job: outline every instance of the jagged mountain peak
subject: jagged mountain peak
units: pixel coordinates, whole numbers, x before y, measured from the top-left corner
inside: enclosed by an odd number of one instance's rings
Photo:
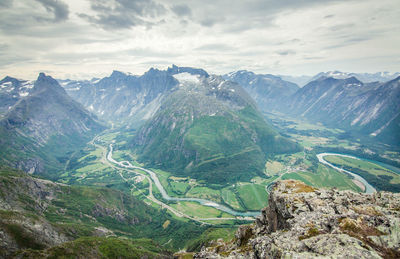
[[[225,75],[224,74],[224,78],[235,79],[240,79],[240,77],[243,81],[243,78],[251,78],[252,80],[256,79],[258,80],[267,79],[272,79],[278,81],[285,81],[279,76],[278,76],[270,74],[257,74],[251,71],[245,70],[239,70],[237,71],[231,72]]]
[[[36,83],[45,83],[50,84],[59,85],[57,81],[58,80],[56,80],[52,77],[45,74],[46,73],[41,72],[38,77],[36,81]]]
[[[325,89],[328,88],[334,88],[339,86],[344,87],[350,87],[363,86],[364,84],[359,80],[356,77],[352,76],[347,78],[341,79],[333,77],[330,77],[322,76],[310,82],[306,85],[303,87],[303,91],[307,89],[321,88],[321,87]]]
[[[123,79],[131,77],[138,77],[129,72],[125,72],[117,70],[113,70],[113,71],[109,77],[105,77],[107,78],[116,79]],[[102,79],[98,78],[93,78],[90,80],[86,80],[86,81],[94,83],[96,83]]]
[[[363,84],[359,79],[354,76],[351,76],[351,77],[344,79],[345,83],[349,86],[362,86]]]
[[[199,68],[185,67],[179,67],[175,65],[173,65],[167,69],[167,73],[172,75],[186,72],[193,75],[195,74],[206,77],[209,77],[209,74],[204,70]]]
[[[399,76],[394,79],[389,82],[400,82],[400,76]]]
[[[149,77],[154,76],[158,74],[166,74],[166,72],[162,70],[160,70],[156,68],[151,68],[143,74],[143,77]]]
[[[0,141],[0,149],[7,153],[1,160],[6,164],[33,173],[33,172],[46,173],[57,171],[64,165],[56,158],[58,150],[47,153],[42,153],[42,147],[44,150],[47,146],[64,146],[59,150],[73,150],[86,142],[95,134],[104,129],[96,117],[91,114],[78,103],[72,100],[58,82],[50,76],[40,73],[31,90],[24,98],[20,98],[13,103],[0,121],[0,134],[7,137]],[[20,93],[27,90],[24,84],[20,88]]]
[[[33,82],[32,81],[24,80],[9,76],[7,76],[0,80],[1,89],[9,86],[16,87],[18,88],[22,86],[28,88],[32,88],[33,84]]]
[[[7,76],[5,76],[0,82],[0,84],[7,82],[8,82],[21,81],[13,77]]]
[[[234,71],[227,74],[233,76],[238,75],[244,75],[242,74],[254,75],[254,72],[246,70],[237,70],[239,71]]]
[[[320,72],[309,81],[313,81],[316,80],[322,77],[338,79],[345,79],[351,77],[351,74],[345,72],[341,72],[341,71],[336,70],[334,71]]]
[[[43,73],[40,73],[37,79],[34,84],[32,91],[33,94],[36,94],[44,92],[49,92],[47,93],[53,92],[57,92],[57,93],[62,95],[67,96],[67,94],[65,90],[60,85],[57,80],[50,76],[49,76],[42,72]]]
[[[283,80],[280,77],[269,74],[256,74],[250,71],[244,70],[240,70],[238,71],[229,73],[223,76],[224,79],[232,81],[237,83],[241,85],[256,102],[261,109],[261,110],[270,112],[275,109],[280,103],[284,102],[287,97],[295,93],[299,88],[296,84]]]
[[[128,75],[127,74],[123,72],[117,70],[113,70],[112,74],[109,76],[112,78],[120,77],[124,77]]]
[[[400,73],[379,72],[375,73],[357,73],[343,72],[335,70],[336,71],[321,72],[316,75],[309,80],[308,82],[314,81],[319,78],[322,77],[332,77],[338,79],[344,79],[352,77],[356,77],[359,80],[364,83],[377,82],[386,82],[395,78],[399,76],[400,74]]]

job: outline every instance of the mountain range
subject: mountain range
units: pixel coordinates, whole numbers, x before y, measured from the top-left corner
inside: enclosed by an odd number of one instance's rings
[[[188,174],[220,183],[223,173],[234,179],[243,179],[230,170],[250,172],[248,176],[261,173],[262,163],[268,155],[299,150],[297,145],[283,137],[264,120],[260,112],[278,112],[364,135],[395,146],[399,146],[399,113],[399,77],[384,83],[376,82],[366,83],[340,72],[320,73],[315,80],[301,88],[274,75],[260,75],[247,71],[239,71],[220,76],[210,75],[203,69],[173,66],[166,70],[151,69],[141,76],[114,71],[109,77],[84,81],[62,80],[57,81],[41,73],[35,82],[6,77],[0,81],[0,130],[3,137],[0,143],[3,163],[32,172],[58,171],[76,148],[83,145],[104,128],[105,123],[99,119],[130,129],[135,129],[139,131],[130,143],[131,149],[138,153],[138,159],[149,165],[174,171],[179,175]],[[251,159],[249,164],[240,163],[241,159]]]
[[[393,73],[387,72],[365,73],[357,73],[343,72],[335,70],[336,71],[321,72],[313,76],[309,76],[303,75],[299,76],[283,75],[278,75],[282,79],[296,84],[302,87],[308,83],[317,79],[321,77],[331,77],[337,79],[344,79],[352,77],[356,77],[356,78],[364,83],[379,82],[386,82],[394,79],[400,76],[400,72]]]
[[[8,110],[0,121],[0,140],[1,160],[4,164],[18,168],[31,173],[42,173],[55,172],[62,169],[70,154],[80,147],[81,147],[95,135],[105,129],[96,116],[85,110],[83,106],[72,99],[58,83],[56,80],[41,73],[35,82],[32,87],[15,80],[6,79],[11,82],[10,89],[15,88],[11,91],[20,91],[19,95],[15,94],[8,104],[15,104],[9,107]]]
[[[389,256],[398,255],[398,246],[392,245],[398,220],[398,195],[383,193],[360,195],[347,191],[317,189],[295,181],[280,182],[270,185],[274,180],[306,170],[318,174],[309,168],[319,163],[314,154],[297,143],[287,135],[282,134],[265,119],[265,114],[272,113],[328,126],[364,136],[391,147],[400,147],[400,76],[384,82],[364,82],[355,76],[343,75],[339,72],[321,74],[302,87],[273,75],[260,75],[242,70],[221,76],[209,74],[203,69],[173,66],[165,70],[151,69],[140,76],[114,71],[107,77],[83,81],[57,80],[41,72],[35,82],[6,77],[0,83],[0,257],[35,258],[53,258],[58,256],[121,258],[127,257],[170,258],[173,252],[183,247],[201,247],[205,244],[212,244],[196,255],[202,257],[235,255],[239,256],[278,255],[283,251],[296,255],[327,255],[331,253],[351,255],[361,252],[368,255]],[[113,130],[128,132],[122,142],[114,143],[128,149],[128,155],[115,152],[121,158],[132,155],[143,167],[159,169],[161,181],[188,188],[219,192],[237,201],[236,191],[248,196],[251,189],[234,189],[235,185],[242,187],[261,188],[264,194],[266,187],[271,188],[269,205],[253,225],[240,227],[233,241],[226,243],[220,240],[209,242],[216,230],[216,237],[222,237],[222,232],[166,212],[166,207],[178,208],[184,203],[190,208],[194,203],[172,201],[159,207],[153,203],[160,195],[155,187],[153,197],[151,178],[142,177],[142,182],[136,182],[137,178],[125,175],[117,168],[104,172],[109,178],[102,179],[102,187],[66,185],[43,179],[57,180],[61,173],[70,176],[65,167],[72,160],[84,164],[92,179],[105,177],[95,174],[99,166],[85,162],[94,158],[105,159],[105,149],[94,149],[74,157],[78,153],[99,134],[110,128],[111,123]],[[277,167],[287,162],[285,154],[291,159],[288,174],[265,176],[266,161],[270,158],[279,159],[270,164]],[[137,188],[139,184],[148,188],[148,194]],[[115,176],[119,178],[115,185],[108,180]],[[302,159],[307,160],[309,167],[301,167]],[[389,175],[380,175],[374,178],[391,179]],[[364,206],[353,207],[360,199]],[[294,252],[288,245],[302,248]],[[239,218],[226,218],[235,224]],[[366,224],[361,217],[375,224]],[[323,250],[329,241],[329,251]],[[370,238],[371,231],[378,239]],[[341,248],[348,241],[348,249]],[[263,184],[254,184],[262,178]],[[211,220],[220,220],[221,215]]]
[[[19,99],[28,95],[31,90],[33,86],[33,82],[24,80],[20,80],[7,76],[0,81],[0,118],[1,118],[16,104]]]
[[[165,71],[161,71],[156,69],[151,69],[142,76],[136,76],[115,71],[108,77],[93,81],[71,81],[63,82],[62,85],[70,96],[85,106],[90,111],[96,114],[105,120],[115,123],[128,123],[134,126],[139,125],[152,116],[162,102],[163,94],[171,89],[176,83],[174,79]]]
[[[227,74],[225,77],[242,85],[256,102],[262,111],[267,112],[276,111],[294,117],[303,118],[313,122],[323,123],[327,126],[371,137],[395,146],[400,146],[400,126],[399,122],[400,106],[399,84],[400,76],[387,82],[380,82],[364,83],[353,76],[338,76],[336,72],[334,77],[322,73],[313,81],[298,89],[290,83],[279,79],[273,80],[274,76],[259,75],[245,71],[239,71],[234,73]],[[268,76],[269,80],[259,80]]]
[[[345,79],[353,77],[357,78],[359,80],[364,83],[379,82],[386,82],[394,79],[400,76],[400,72],[392,73],[387,72],[367,73],[353,73],[337,71],[338,70],[335,71],[321,72],[311,78],[308,82],[314,81],[322,77],[329,77],[337,79]]]
[[[322,77],[309,83],[294,94],[287,103],[288,111],[291,115],[304,117],[315,122],[321,122],[329,126],[362,133],[369,136],[376,137],[385,142],[395,145],[400,145],[400,140],[398,132],[400,132],[399,118],[400,110],[400,77],[385,83],[373,83],[365,84],[354,77],[343,79],[339,79]]]
[[[242,70],[230,73],[223,76],[227,80],[229,80],[237,83],[243,87],[255,101],[261,110],[270,112],[280,107],[281,103],[285,101],[288,97],[294,94],[299,88],[296,84],[283,80],[280,77],[268,74],[254,74],[253,72]]]

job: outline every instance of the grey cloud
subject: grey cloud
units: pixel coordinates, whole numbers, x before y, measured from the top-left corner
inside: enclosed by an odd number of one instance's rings
[[[190,8],[185,4],[181,4],[179,5],[175,5],[171,7],[171,9],[176,15],[181,16],[191,16],[192,12]]]
[[[345,30],[350,28],[355,27],[355,24],[351,23],[346,23],[348,24],[341,24],[330,27],[329,30],[336,32],[337,31]]]
[[[0,44],[0,53],[8,49],[9,47],[9,45],[5,44]]]
[[[8,8],[12,7],[13,3],[13,0],[4,0],[0,1],[0,7],[7,8]]]
[[[96,16],[90,16],[86,14],[78,14],[78,16],[90,22],[90,23],[97,24],[101,26],[106,29],[110,29],[129,28],[135,26],[144,24],[142,20],[135,17],[124,16],[115,14],[107,14],[109,15],[100,14],[95,17]]]
[[[366,36],[361,36],[357,37],[349,36],[345,36],[341,37],[338,38],[341,38],[340,43],[334,44],[327,47],[324,49],[334,49],[343,47],[347,46],[360,42],[367,41],[373,38],[374,37]]]
[[[47,11],[54,14],[54,18],[52,20],[55,22],[59,22],[67,20],[69,15],[69,10],[68,5],[61,1],[57,0],[35,0],[40,3],[44,6]],[[38,20],[43,20],[48,21],[51,19],[43,18],[38,18]]]
[[[180,56],[181,55],[173,52],[174,51],[163,52],[157,51],[147,48],[136,48],[134,49],[129,49],[121,52],[122,54],[131,56],[140,57],[148,57],[171,58]]]
[[[146,65],[146,66],[149,65],[153,66],[156,65],[171,65],[171,61],[169,60],[162,60],[156,59],[154,60],[144,61],[139,63],[139,64]]]
[[[217,17],[206,17],[200,21],[200,24],[203,26],[208,27],[212,27],[216,24],[224,21],[226,19],[220,16]]]
[[[278,1],[274,0],[263,0],[241,1],[221,0],[217,1],[213,0],[205,0],[201,1],[185,1],[189,8],[196,11],[196,13],[192,14],[194,22],[206,27],[212,27],[218,25],[222,25],[225,32],[235,33],[251,29],[269,26],[274,26],[273,21],[278,14],[285,11],[291,11],[319,5],[325,5],[334,2],[348,2],[348,0],[326,0],[322,2],[319,0],[299,0],[295,1],[289,0]]]
[[[147,19],[156,18],[166,13],[166,9],[163,5],[150,0],[116,0],[112,1],[98,0],[92,0],[91,5],[91,9],[97,13],[96,15],[90,15],[81,13],[77,15],[93,24],[98,25],[107,30],[112,29],[128,29],[137,26],[143,25],[148,27],[157,23],[149,21]]]
[[[233,47],[229,45],[225,44],[221,44],[217,43],[215,44],[206,44],[196,48],[193,50],[202,51],[220,51],[233,50]]]
[[[282,56],[293,55],[291,54],[296,54],[296,52],[292,50],[284,50],[276,52],[278,54]]]
[[[183,26],[187,26],[189,23],[189,21],[187,20],[180,20],[180,24]]]
[[[0,53],[0,67],[6,67],[11,66],[18,63],[22,62],[26,63],[31,61],[31,58],[28,57],[24,55],[14,55],[7,53]]]
[[[46,53],[42,56],[49,60],[54,60],[70,63],[79,63],[83,59],[87,60],[112,59],[116,59],[124,57],[150,58],[161,58],[170,59],[181,55],[175,53],[171,51],[167,52],[156,51],[149,48],[131,48],[133,49],[118,50],[114,50],[110,51],[108,50],[100,51],[102,50],[86,53],[88,52],[76,52],[72,53],[64,52],[52,52]]]
[[[325,58],[326,57],[316,56],[305,56],[307,57],[303,57],[303,59],[308,60],[321,60]]]
[[[68,19],[69,9],[67,5],[62,1],[50,0],[35,0],[19,1],[17,6],[16,2],[6,0],[6,1],[1,4],[11,5],[10,8],[0,8],[0,31],[6,32],[9,35],[30,35],[40,37],[42,33],[49,37],[54,36],[47,30],[58,26],[63,26],[67,23],[59,23]],[[66,31],[57,28],[54,35],[60,35]]]
[[[326,19],[329,19],[334,17],[336,15],[331,14],[329,15],[327,15],[322,18]]]

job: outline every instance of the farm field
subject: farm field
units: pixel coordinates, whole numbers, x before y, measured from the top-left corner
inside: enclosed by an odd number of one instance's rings
[[[345,174],[323,165],[319,165],[318,168],[317,173],[307,172],[303,172],[289,173],[282,176],[282,179],[291,179],[300,180],[309,185],[319,188],[331,188],[335,187],[341,190],[352,190],[356,192],[361,192],[361,189],[357,185],[353,183],[351,178]]]
[[[346,157],[335,156],[326,156],[325,159],[329,162],[339,167],[343,168],[359,175],[362,177],[375,187],[376,189],[381,190],[396,192],[400,192],[400,175],[382,166],[368,161],[362,160]]]

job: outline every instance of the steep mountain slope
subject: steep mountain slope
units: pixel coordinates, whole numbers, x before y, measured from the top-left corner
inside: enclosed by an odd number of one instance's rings
[[[83,145],[104,128],[95,117],[68,96],[63,88],[52,78],[41,73],[27,96],[21,99],[8,111],[0,122],[0,138],[1,162],[33,173],[45,173],[50,175],[60,169],[68,158],[68,153]]]
[[[0,118],[12,108],[12,106],[16,104],[18,100],[28,95],[32,88],[34,84],[30,81],[20,80],[7,76],[0,81]]]
[[[82,104],[89,110],[95,113],[103,119],[116,123],[127,123],[131,126],[136,127],[151,117],[159,107],[165,94],[177,83],[168,71],[162,71],[155,69],[151,69],[141,76],[136,76],[115,71],[108,77],[95,81],[72,81],[63,83],[64,87],[70,96]]]
[[[277,75],[277,76],[286,81],[296,84],[300,87],[302,87],[309,82],[312,77],[313,76],[301,75],[297,76],[287,75]]]
[[[195,178],[205,180],[210,183],[218,183],[223,184],[251,178],[263,172],[266,154],[299,151],[298,145],[282,137],[269,126],[261,116],[252,100],[238,84],[224,80],[219,77],[192,70],[180,71],[173,75],[179,82],[170,95],[168,95],[156,113],[138,132],[133,142],[133,147],[139,155],[139,159],[151,166],[159,167],[179,175],[189,175]]]
[[[0,167],[0,257],[9,258],[12,253],[27,249],[34,249],[23,252],[27,258],[45,258],[45,255],[59,255],[64,253],[69,254],[72,259],[77,255],[93,258],[103,255],[112,258],[126,258],[128,251],[133,258],[147,255],[151,258],[158,254],[171,256],[168,250],[182,248],[189,239],[185,234],[194,238],[201,234],[207,227],[197,225],[176,220],[161,210],[152,207],[132,196],[112,189],[95,187],[70,186],[36,178],[16,170]],[[162,247],[154,242],[159,242],[166,245]],[[166,221],[170,222],[167,226],[163,225]],[[149,240],[141,238],[150,238],[154,241]]]
[[[291,114],[305,117],[312,121],[321,122],[332,127],[337,127],[366,134],[372,136],[376,136],[380,139],[395,145],[400,145],[400,140],[393,133],[398,132],[399,127],[400,101],[400,77],[388,82],[382,84],[378,83],[365,84],[353,77],[345,79],[337,79],[323,77],[308,84],[295,93],[288,104],[287,109]]]
[[[254,99],[261,110],[269,112],[279,107],[279,104],[283,102],[290,96],[296,92],[299,88],[296,84],[288,82],[283,80],[279,77],[271,75],[258,75],[251,72],[242,70],[224,75],[225,79],[235,82],[241,85],[253,99]]]

